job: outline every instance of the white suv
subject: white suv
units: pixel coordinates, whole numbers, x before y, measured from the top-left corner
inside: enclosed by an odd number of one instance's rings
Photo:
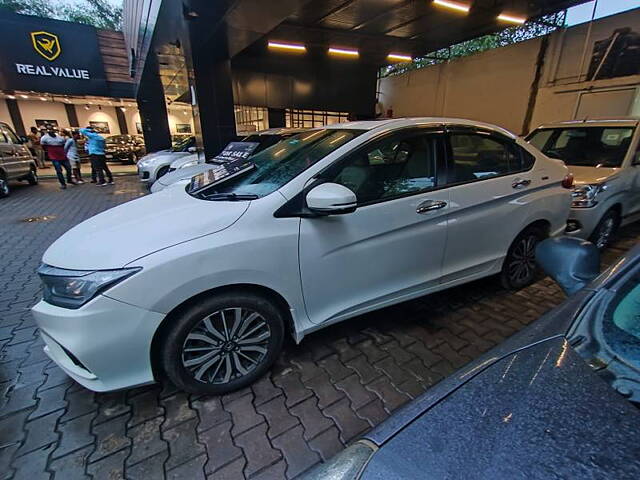
[[[618,227],[636,220],[640,219],[640,132],[638,119],[620,118],[621,119],[573,121],[540,126],[527,137],[528,141],[547,155],[564,161],[575,178],[575,185],[573,193],[573,203],[567,227],[567,234],[590,240],[600,248],[606,247]]]
[[[170,188],[105,211],[68,231],[46,251],[39,272],[44,284],[44,299],[32,309],[50,357],[80,383],[98,392],[148,383],[166,375],[183,390],[219,394],[245,386],[263,374],[279,354],[286,333],[299,343],[306,334],[363,313],[498,273],[507,287],[520,288],[535,280],[534,249],[540,239],[564,232],[571,201],[566,168],[561,161],[549,159],[524,141],[499,127],[462,120],[426,118],[360,122],[334,125],[292,136],[237,165],[235,161],[216,171],[208,187],[206,173],[194,178],[186,188]]]

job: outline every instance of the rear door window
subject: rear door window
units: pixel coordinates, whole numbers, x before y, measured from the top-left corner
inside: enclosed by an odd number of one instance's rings
[[[450,177],[449,183],[459,183],[482,180],[523,170],[523,162],[519,147],[514,143],[494,137],[488,134],[476,133],[460,133],[454,132],[449,135],[451,156]],[[532,165],[533,161],[528,161]]]

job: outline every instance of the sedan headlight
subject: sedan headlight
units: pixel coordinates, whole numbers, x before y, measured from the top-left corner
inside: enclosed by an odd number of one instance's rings
[[[179,167],[180,169],[185,168],[191,167],[199,164],[198,160],[193,160],[188,162],[187,162],[182,165]]]
[[[599,194],[607,189],[607,184],[587,184],[585,185],[578,185],[574,187],[572,194],[572,207],[577,208],[589,208],[598,205],[596,199]]]
[[[64,308],[77,309],[88,302],[99,293],[109,288],[141,270],[141,267],[112,270],[90,271],[67,270],[49,266],[43,264],[37,271],[43,283],[43,299],[48,303]]]

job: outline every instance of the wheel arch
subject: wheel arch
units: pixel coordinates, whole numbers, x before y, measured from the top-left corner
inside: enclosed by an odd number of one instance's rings
[[[150,351],[150,358],[153,375],[156,379],[160,378],[162,373],[159,360],[160,348],[162,341],[170,328],[172,319],[178,316],[192,305],[196,303],[201,299],[217,294],[232,292],[239,292],[252,293],[263,297],[273,302],[281,312],[285,320],[285,334],[289,334],[298,342],[298,337],[295,332],[294,323],[289,304],[283,296],[271,288],[256,284],[244,283],[239,283],[214,288],[201,292],[187,299],[169,311],[157,329],[152,339]]]

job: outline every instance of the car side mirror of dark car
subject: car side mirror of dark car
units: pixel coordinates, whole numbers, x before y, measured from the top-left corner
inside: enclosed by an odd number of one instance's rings
[[[536,260],[545,273],[555,280],[567,295],[571,295],[583,288],[600,274],[600,254],[598,248],[590,242],[577,238],[565,236],[565,237],[550,238],[543,241],[536,248]]]
[[[19,139],[22,144],[27,144],[29,141],[29,139],[25,136],[20,136]]]

